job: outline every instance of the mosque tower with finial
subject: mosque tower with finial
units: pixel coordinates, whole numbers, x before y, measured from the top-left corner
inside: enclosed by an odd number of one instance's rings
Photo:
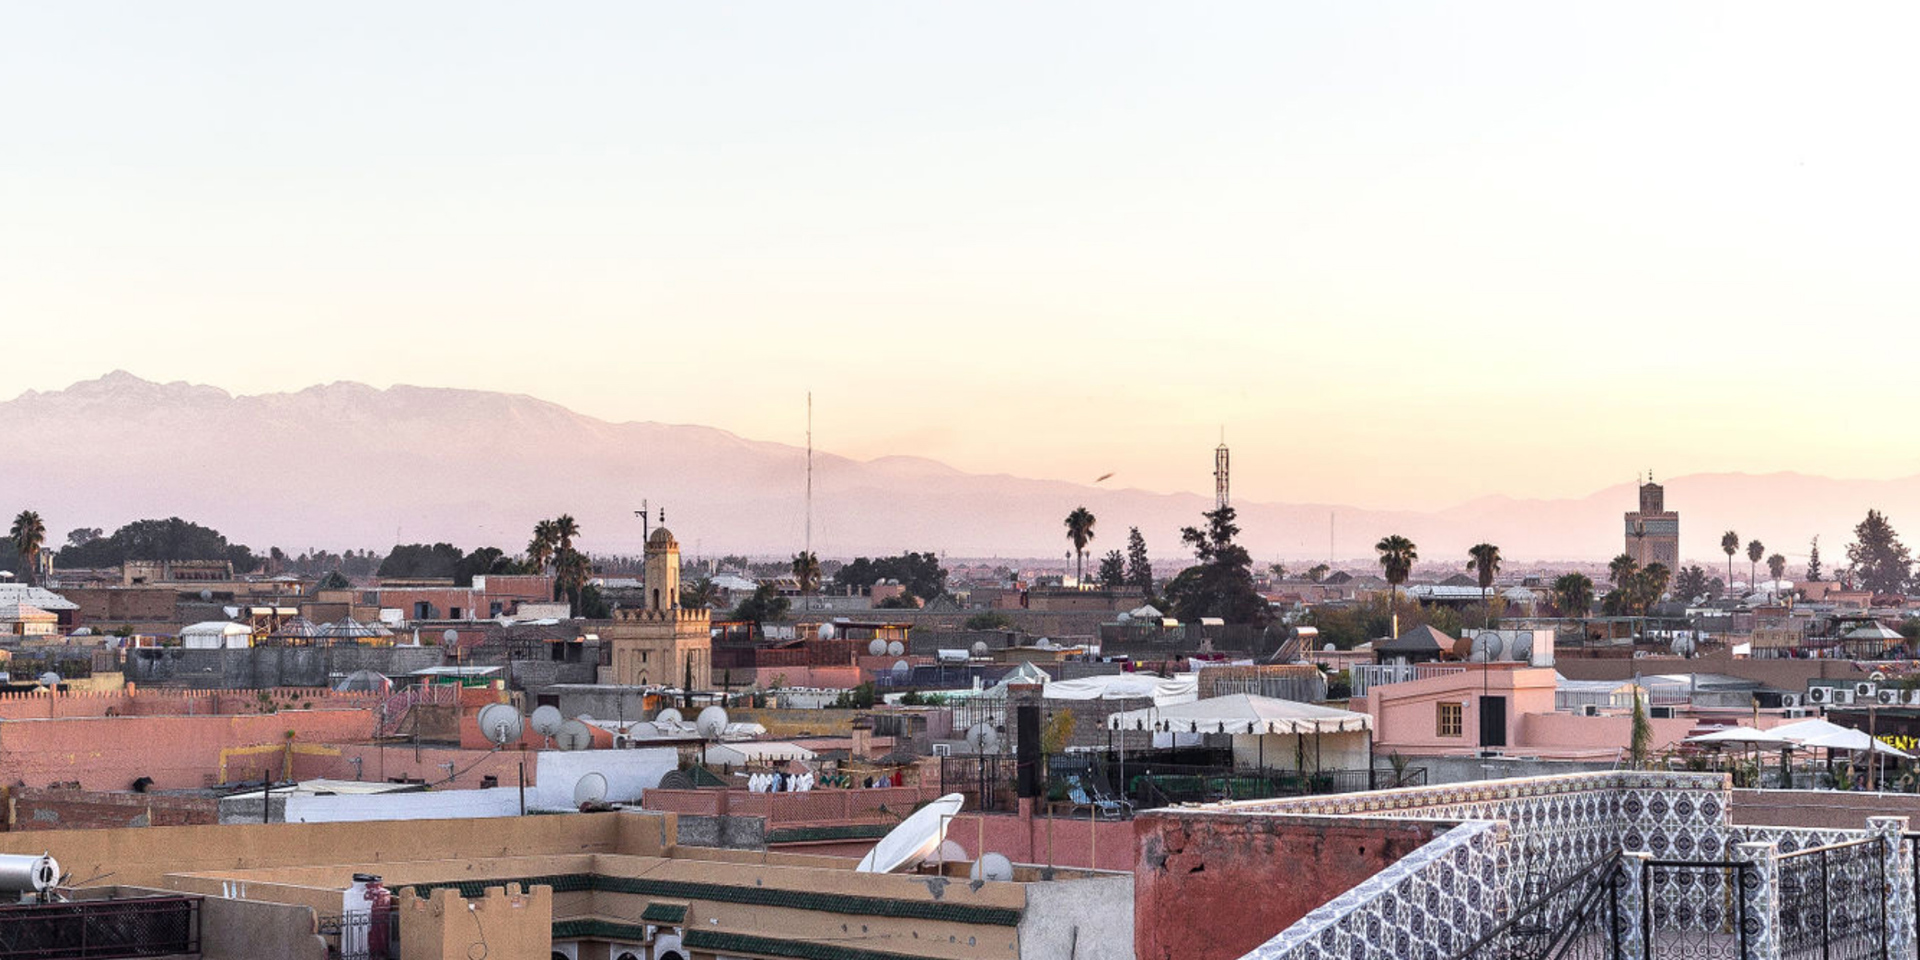
[[[693,690],[711,689],[710,610],[682,608],[680,601],[680,550],[672,533],[664,525],[664,509],[660,525],[652,529],[646,540],[644,559],[644,604],[638,609],[620,608],[605,633],[612,653],[612,682],[623,685],[660,685],[677,687],[689,682]]]
[[[1644,483],[1639,484],[1639,509],[1625,513],[1625,551],[1641,568],[1657,561],[1673,572],[1678,570],[1679,514],[1665,509],[1663,487],[1653,482],[1651,470]]]

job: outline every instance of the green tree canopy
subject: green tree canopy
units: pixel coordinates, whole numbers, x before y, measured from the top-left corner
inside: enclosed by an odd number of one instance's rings
[[[776,588],[771,584],[761,584],[751,595],[741,601],[727,617],[732,620],[761,623],[784,621],[790,608],[789,599],[778,595]]]
[[[1235,624],[1264,625],[1269,617],[1268,603],[1255,589],[1252,576],[1252,559],[1247,550],[1234,542],[1239,531],[1233,507],[1228,505],[1203,514],[1207,521],[1206,528],[1187,527],[1182,530],[1182,540],[1194,551],[1198,564],[1185,569],[1167,585],[1165,597],[1176,617],[1185,620],[1213,617]]]
[[[872,559],[861,557],[841,567],[834,575],[834,582],[842,587],[850,587],[864,591],[880,580],[897,580],[910,592],[923,600],[933,600],[945,592],[947,570],[940,566],[937,555],[929,551],[924,553],[904,553],[897,556]]]
[[[1125,582],[1125,560],[1120,550],[1113,550],[1103,557],[1098,568],[1097,577],[1102,586],[1110,588],[1116,588],[1122,586]]]
[[[246,546],[230,543],[217,530],[175,517],[164,519],[143,519],[126,524],[110,535],[62,550],[58,558],[60,565],[67,568],[94,568],[118,566],[130,560],[157,561],[224,560],[232,563],[236,573],[249,573],[259,569],[261,563]]]
[[[1154,574],[1144,539],[1137,526],[1130,528],[1127,546],[1127,558],[1126,583],[1141,590],[1143,596],[1151,597],[1154,592]]]
[[[1898,594],[1904,591],[1911,577],[1912,558],[1888,520],[1876,510],[1870,510],[1867,516],[1854,530],[1855,541],[1846,548],[1853,576],[1860,586],[1877,594]]]

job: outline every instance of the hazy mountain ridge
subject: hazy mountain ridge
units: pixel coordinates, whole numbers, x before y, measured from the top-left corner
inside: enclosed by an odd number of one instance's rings
[[[400,539],[522,547],[534,519],[569,511],[582,521],[589,550],[637,551],[641,527],[631,513],[645,500],[662,508],[688,551],[782,553],[799,549],[803,527],[805,449],[702,426],[598,420],[531,396],[483,391],[339,382],[251,397],[182,382],[158,384],[118,371],[59,391],[29,391],[0,405],[0,510],[38,509],[56,541],[72,526],[112,527],[138,517],[176,515],[197,519],[257,548],[384,547]],[[1156,556],[1178,551],[1177,530],[1211,506],[1211,498],[961,471],[937,461],[905,454],[860,461],[815,451],[815,549],[828,556],[928,548],[966,556],[1067,554],[1061,517],[1081,503],[1101,518],[1092,554],[1122,546],[1127,526],[1140,525]],[[1578,499],[1529,499],[1495,493],[1436,512],[1378,511],[1323,504],[1238,503],[1245,541],[1260,559],[1328,557],[1328,514],[1336,515],[1334,557],[1362,557],[1381,534],[1402,533],[1418,542],[1425,560],[1450,560],[1481,539],[1498,543],[1511,559],[1604,559],[1621,550],[1621,514],[1637,503],[1631,484],[1619,484]],[[1729,527],[1798,561],[1816,532],[1829,565],[1840,561],[1852,526],[1872,506],[1920,531],[1920,478],[1845,480],[1795,473],[1752,475],[1717,473],[1664,479],[1669,507],[1681,511],[1685,557],[1723,566],[1718,534]],[[1206,451],[1199,451],[1195,472],[1205,477]]]

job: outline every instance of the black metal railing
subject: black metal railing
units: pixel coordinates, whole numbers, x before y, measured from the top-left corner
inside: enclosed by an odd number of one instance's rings
[[[1625,877],[1618,852],[1598,859],[1570,875],[1529,893],[1527,903],[1506,912],[1505,919],[1465,949],[1451,955],[1451,960],[1624,960],[1621,935],[1630,919],[1622,916],[1622,885]]]
[[[1375,774],[1368,770],[1295,771],[1222,767],[1202,767],[1149,763],[1128,763],[1126,770],[1125,795],[1139,806],[1194,802],[1261,799],[1295,796],[1366,791],[1375,783]]]
[[[1747,913],[1748,891],[1760,880],[1756,865],[1748,861],[1688,861],[1655,859],[1642,862],[1642,942],[1646,958],[1682,957],[1709,960],[1743,960],[1749,956],[1755,927]]]
[[[23,904],[0,907],[0,960],[110,960],[198,953],[200,946],[202,897],[192,896],[163,896],[108,900],[88,900],[43,904]]]
[[[1887,907],[1886,857],[1878,836],[1814,847],[1779,856],[1780,955],[1785,960],[1846,960],[1887,959],[1889,955]]]

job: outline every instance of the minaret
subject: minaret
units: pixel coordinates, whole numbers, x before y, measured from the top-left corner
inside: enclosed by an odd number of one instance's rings
[[[644,581],[648,589],[648,609],[655,611],[679,609],[680,585],[680,552],[676,541],[670,531],[663,525],[652,530],[646,542],[644,565]]]

